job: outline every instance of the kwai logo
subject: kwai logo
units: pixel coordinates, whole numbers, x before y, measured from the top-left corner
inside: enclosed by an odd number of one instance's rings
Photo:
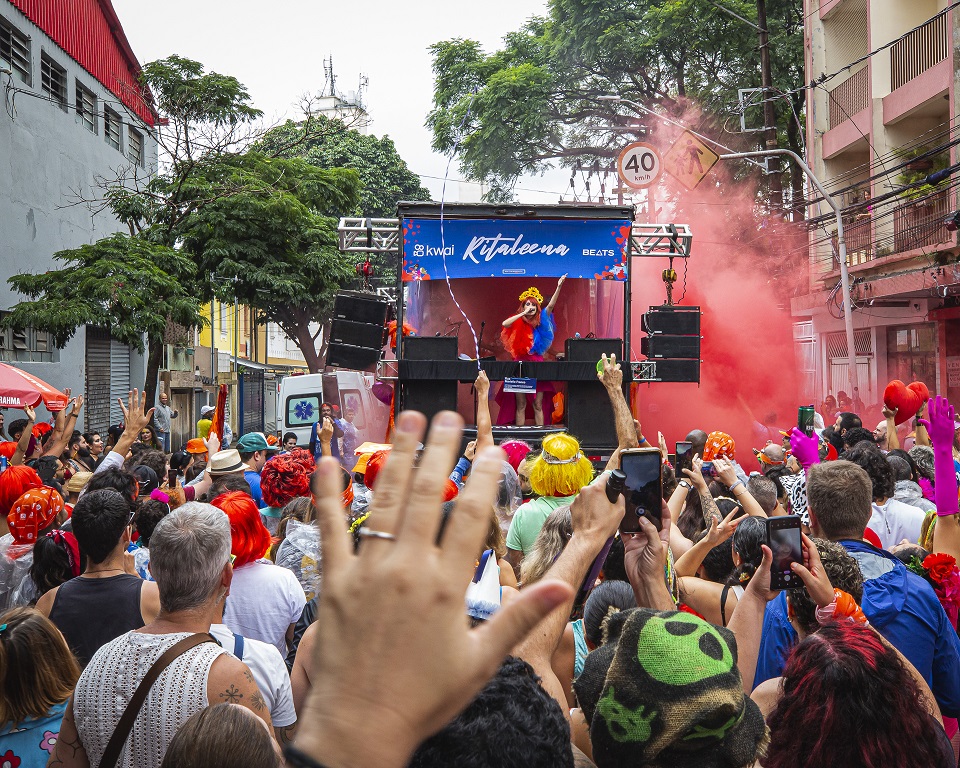
[[[452,257],[454,254],[454,246],[450,245],[442,248],[438,247],[420,244],[415,244],[413,250],[414,257],[421,258],[434,256],[439,257]]]
[[[544,244],[521,242],[523,238],[522,234],[515,237],[505,237],[501,232],[495,236],[489,237],[474,236],[465,250],[462,259],[469,259],[476,264],[480,263],[477,257],[482,257],[484,261],[488,262],[498,255],[515,255],[538,254],[566,256],[569,252],[569,247],[563,244]]]

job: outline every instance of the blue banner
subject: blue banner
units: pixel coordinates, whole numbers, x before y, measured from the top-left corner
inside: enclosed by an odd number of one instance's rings
[[[626,280],[626,254],[631,224],[628,220],[571,220],[444,219],[442,223],[439,219],[408,219],[403,219],[403,280],[408,281],[453,278],[503,277],[558,277],[565,274],[572,278]]]

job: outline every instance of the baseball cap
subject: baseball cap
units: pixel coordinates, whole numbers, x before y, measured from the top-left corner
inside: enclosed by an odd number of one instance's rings
[[[265,436],[262,432],[251,432],[242,436],[236,445],[236,449],[240,452],[245,453],[250,453],[258,451],[265,451],[274,452],[279,450],[279,446],[269,444]]]
[[[202,417],[210,414],[215,411],[215,407],[210,405],[205,405],[200,408],[200,414]]]

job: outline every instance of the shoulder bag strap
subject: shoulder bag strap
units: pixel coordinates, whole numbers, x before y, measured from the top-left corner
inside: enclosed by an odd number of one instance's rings
[[[727,596],[731,588],[730,584],[724,584],[721,594],[720,603],[720,609],[722,621],[723,626],[725,627],[727,623],[725,612],[725,607]]]
[[[140,683],[122,715],[110,739],[97,768],[114,768],[135,721],[150,689],[159,676],[174,660],[189,650],[205,642],[217,642],[211,635],[204,633],[196,633],[174,644],[156,660]]]

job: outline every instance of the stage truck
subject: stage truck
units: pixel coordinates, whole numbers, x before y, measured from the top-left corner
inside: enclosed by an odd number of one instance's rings
[[[612,409],[597,374],[601,354],[614,354],[620,362],[630,346],[631,235],[635,233],[631,206],[416,203],[399,203],[398,220],[343,219],[340,225],[341,250],[359,255],[376,251],[395,258],[394,301],[385,314],[386,335],[364,343],[358,320],[376,316],[367,310],[339,312],[333,323],[344,331],[332,335],[328,365],[360,369],[375,374],[378,384],[391,387],[390,402],[395,414],[404,409],[420,410],[429,417],[441,410],[457,410],[466,420],[468,437],[475,433],[476,393],[472,385],[481,368],[491,380],[490,404],[496,441],[517,437],[535,445],[550,431],[565,429],[574,434],[594,461],[603,462],[616,446]],[[657,255],[685,257],[690,252],[688,229],[648,224],[656,231]],[[623,365],[625,394],[632,383],[631,364]],[[354,293],[349,300],[355,308],[363,297]],[[379,297],[367,295],[372,307]]]

